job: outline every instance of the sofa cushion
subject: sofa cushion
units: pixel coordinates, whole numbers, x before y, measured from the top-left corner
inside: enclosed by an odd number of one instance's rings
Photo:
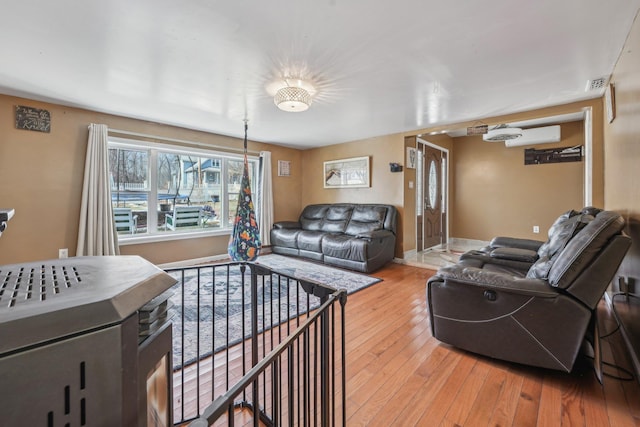
[[[584,227],[583,231],[577,235],[570,241],[559,255],[558,258],[549,271],[548,279],[550,285],[564,289],[572,283],[576,278],[594,259],[613,236],[622,232],[625,222],[621,215],[615,212],[609,211],[603,211],[598,213],[596,217]]]
[[[300,216],[299,222],[301,223],[302,229],[316,231],[321,230],[323,220],[326,214],[329,207],[328,205],[310,205],[305,207],[303,211]]]
[[[539,259],[531,266],[526,277],[546,280],[552,267],[558,256],[568,243],[578,232],[584,228],[587,223],[593,219],[592,215],[580,214],[573,215],[559,218],[549,230],[549,240],[542,245],[538,251]]]
[[[326,233],[322,231],[301,230],[297,236],[297,245],[298,249],[312,252],[321,253],[321,246],[322,238]]]
[[[569,210],[558,217],[551,226],[548,231],[548,240],[538,247],[538,256],[543,257],[548,256],[551,251],[553,251],[553,248],[550,248],[550,241],[554,239],[557,234],[562,231],[563,225],[568,219],[578,215],[580,213],[574,210]]]
[[[301,230],[299,229],[278,229],[276,230],[272,230],[271,235],[271,245],[274,246],[297,249],[297,237]]]
[[[344,234],[328,234],[323,237],[322,244],[322,251],[325,256],[363,262],[367,260],[366,248],[368,243],[366,240],[357,238]]]
[[[321,225],[321,230],[330,233],[343,233],[352,214],[353,210],[353,205],[331,205],[328,209]]]
[[[384,206],[375,206],[359,205],[354,207],[352,215],[346,228],[345,233],[354,236],[378,230],[384,228],[384,223],[387,210]]]

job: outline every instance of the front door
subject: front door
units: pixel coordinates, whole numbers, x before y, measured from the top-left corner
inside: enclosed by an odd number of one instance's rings
[[[423,217],[422,219],[423,239],[422,250],[445,243],[443,214],[443,191],[442,178],[443,152],[427,145],[423,145],[424,160],[422,169],[423,173],[423,197],[422,204]]]

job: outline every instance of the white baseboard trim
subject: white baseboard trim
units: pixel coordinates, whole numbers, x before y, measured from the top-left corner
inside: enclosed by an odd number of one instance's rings
[[[447,246],[460,246],[467,247],[471,246],[478,247],[483,247],[488,245],[490,241],[479,240],[475,239],[459,238],[450,238]]]
[[[226,260],[230,260],[228,253],[223,255],[219,255],[179,261],[160,264],[157,265],[158,267],[163,269],[168,268],[191,267],[195,265],[201,264],[205,264],[215,262]]]
[[[200,264],[205,264],[214,262],[225,261],[230,261],[230,258],[228,254],[222,254],[205,257],[185,260],[165,263],[159,264],[157,266],[162,269],[167,268],[172,268],[189,267]],[[264,247],[260,249],[260,255],[266,255],[272,253],[271,247]]]

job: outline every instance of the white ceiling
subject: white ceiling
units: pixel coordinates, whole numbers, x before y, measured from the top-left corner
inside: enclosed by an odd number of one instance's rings
[[[307,148],[501,115],[601,96],[602,91],[586,91],[588,80],[610,76],[640,5],[640,0],[495,0],[473,1],[414,0],[386,1],[382,0],[104,0],[2,0],[0,11],[0,92],[238,137],[244,134],[243,118],[248,118],[250,140]],[[309,111],[289,114],[276,108],[266,86],[288,74],[312,80],[318,90]]]

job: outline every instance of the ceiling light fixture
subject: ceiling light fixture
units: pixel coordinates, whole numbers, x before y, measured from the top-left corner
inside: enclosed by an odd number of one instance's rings
[[[483,135],[483,140],[489,142],[500,142],[515,139],[521,137],[523,132],[522,128],[510,128],[505,125],[501,125],[489,131]]]
[[[299,112],[306,111],[309,107],[311,103],[311,96],[309,92],[302,87],[290,86],[286,86],[277,91],[274,97],[274,102],[281,110],[291,112]]]
[[[288,77],[280,77],[270,82],[266,87],[267,92],[273,97],[275,105],[281,110],[289,112],[301,112],[307,110],[318,91],[312,82],[299,77],[293,77],[289,75]]]

